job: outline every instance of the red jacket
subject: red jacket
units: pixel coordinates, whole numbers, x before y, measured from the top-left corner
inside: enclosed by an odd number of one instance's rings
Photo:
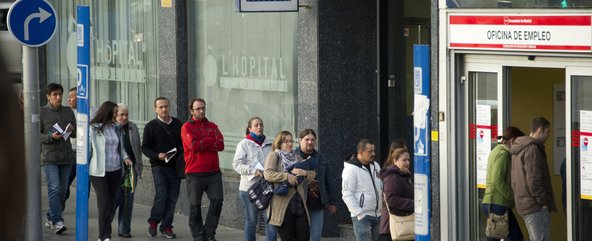
[[[190,120],[183,124],[181,131],[181,136],[184,152],[186,165],[185,172],[187,174],[198,174],[220,172],[218,152],[224,150],[224,142],[222,134],[217,125],[212,122],[210,122],[205,118],[197,120],[192,116]]]

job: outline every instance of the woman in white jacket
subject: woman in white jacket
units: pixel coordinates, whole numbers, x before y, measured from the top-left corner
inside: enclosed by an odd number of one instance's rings
[[[100,107],[90,123],[91,157],[89,164],[89,170],[90,180],[95,191],[97,198],[99,230],[99,241],[111,241],[111,223],[114,217],[115,203],[115,197],[122,180],[124,167],[122,168],[124,164],[130,166],[132,163],[124,149],[121,139],[121,133],[120,129],[116,123],[116,118],[118,110],[118,106],[114,102],[106,101]]]
[[[263,133],[264,129],[263,122],[260,117],[253,117],[249,119],[246,131],[246,137],[237,146],[233,162],[233,168],[241,177],[239,188],[239,195],[243,203],[245,216],[244,237],[244,241],[256,241],[256,234],[258,219],[260,212],[254,204],[249,201],[247,190],[255,183],[263,177],[263,167],[265,159],[271,151],[272,140],[267,139]],[[266,224],[266,241],[276,241],[276,230],[271,224]]]

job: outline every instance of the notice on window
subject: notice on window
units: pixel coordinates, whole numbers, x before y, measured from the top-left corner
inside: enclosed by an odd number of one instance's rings
[[[580,113],[580,175],[581,199],[592,200],[592,148],[590,147],[592,139],[592,111],[581,110]]]
[[[487,105],[477,105],[476,116],[476,149],[476,157],[477,179],[477,188],[486,188],[486,180],[488,157],[491,150],[491,106]]]

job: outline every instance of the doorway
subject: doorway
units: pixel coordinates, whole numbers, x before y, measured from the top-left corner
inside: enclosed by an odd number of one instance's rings
[[[497,142],[497,138],[507,126],[516,126],[528,135],[530,131],[530,123],[534,117],[543,116],[551,122],[551,135],[545,144],[548,164],[557,212],[551,212],[551,240],[587,240],[585,229],[592,221],[592,194],[592,187],[589,191],[583,185],[589,178],[592,185],[592,175],[579,175],[587,170],[578,166],[590,164],[592,170],[592,148],[588,149],[590,154],[585,156],[580,153],[585,148],[583,135],[588,135],[592,141],[592,64],[592,60],[583,58],[537,57],[537,61],[533,61],[525,56],[499,56],[465,55],[464,59],[461,80],[457,87],[461,88],[465,101],[460,101],[457,105],[462,120],[454,124],[466,131],[467,136],[460,149],[459,167],[466,168],[466,176],[459,176],[455,180],[466,185],[468,191],[461,192],[457,202],[459,212],[456,214],[469,230],[461,230],[459,237],[469,240],[484,240],[485,218],[481,207],[487,170],[487,156]],[[562,188],[561,165],[563,160],[572,160],[566,162],[565,182],[566,186]],[[528,240],[528,232],[522,219],[518,214],[518,218],[524,238]],[[562,201],[562,190],[566,190],[566,202]],[[584,130],[580,126],[582,122],[590,122]],[[582,142],[574,143],[581,138]],[[566,207],[562,208],[564,202]]]

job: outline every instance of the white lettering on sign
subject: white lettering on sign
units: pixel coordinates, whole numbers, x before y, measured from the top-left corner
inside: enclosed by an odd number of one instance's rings
[[[449,17],[449,47],[460,49],[495,49],[543,51],[569,51],[592,52],[592,21],[590,15],[546,15],[522,16],[484,15],[473,15],[451,14]]]

